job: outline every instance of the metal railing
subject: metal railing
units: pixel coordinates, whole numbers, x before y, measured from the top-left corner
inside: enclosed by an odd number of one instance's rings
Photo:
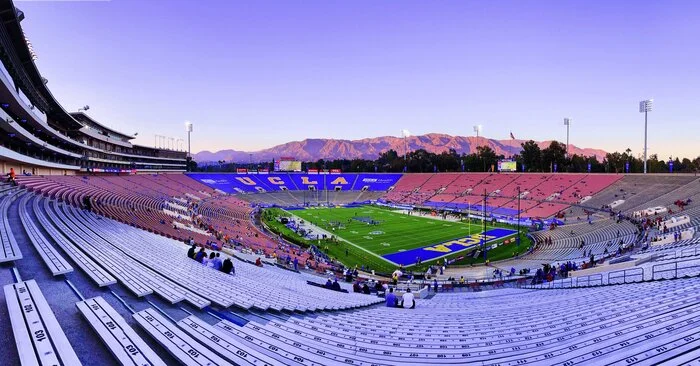
[[[607,284],[614,284],[629,283],[640,282],[644,281],[644,268],[638,267],[609,272],[607,276]]]
[[[677,261],[670,263],[666,263],[656,264],[652,266],[652,280],[667,279],[672,279],[680,277],[691,276],[695,276],[700,274],[700,262],[696,259],[687,259],[685,260]]]
[[[589,287],[606,285],[641,282],[644,281],[644,268],[638,267],[604,273],[591,274],[587,276],[571,277],[556,280],[549,282],[538,284],[520,286],[524,288],[539,289],[570,288]]]

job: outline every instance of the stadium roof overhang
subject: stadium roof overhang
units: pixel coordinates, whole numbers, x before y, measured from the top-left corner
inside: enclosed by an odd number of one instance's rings
[[[77,121],[83,121],[87,120],[89,123],[94,125],[117,136],[121,137],[127,140],[135,139],[135,137],[123,133],[110,128],[98,122],[85,113],[83,112],[74,112],[69,114]]]
[[[0,28],[0,57],[14,80],[16,87],[22,90],[32,103],[34,107],[42,111],[66,129],[73,130],[79,129],[83,126],[71,116],[56,100],[46,85],[46,81],[39,72],[33,59],[20,24],[22,13],[16,8],[11,0],[0,0],[0,20],[3,24]]]

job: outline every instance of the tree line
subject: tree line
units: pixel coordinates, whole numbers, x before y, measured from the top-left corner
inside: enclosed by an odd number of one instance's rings
[[[344,172],[480,172],[497,171],[497,161],[507,159],[515,161],[518,172],[550,172],[643,173],[643,159],[634,156],[629,148],[622,152],[607,153],[603,161],[598,161],[597,157],[574,154],[567,156],[565,144],[553,140],[548,147],[541,149],[535,141],[529,140],[521,144],[522,150],[520,154],[509,156],[499,155],[488,146],[478,146],[475,153],[457,153],[453,148],[438,154],[419,149],[400,155],[393,149],[380,154],[376,160],[360,159],[344,159],[328,160],[320,159],[314,162],[302,162],[302,170],[315,169],[339,169]],[[700,156],[693,159],[676,157],[676,158],[663,159],[654,154],[648,158],[647,169],[649,173],[666,173],[671,171],[682,173],[692,173],[700,171]],[[257,170],[266,169],[273,172],[274,161],[251,164],[238,164],[230,162],[221,161],[198,166],[196,171],[223,172],[234,172],[239,168]]]

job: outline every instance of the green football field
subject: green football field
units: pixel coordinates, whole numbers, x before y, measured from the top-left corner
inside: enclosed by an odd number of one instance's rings
[[[386,209],[368,206],[353,208],[316,208],[290,211],[290,213],[328,231],[358,247],[362,248],[379,256],[442,243],[451,240],[482,232],[483,228],[480,221],[474,221],[471,225],[466,222],[456,222],[437,220],[433,218],[417,216],[411,216]],[[369,218],[380,223],[373,225],[354,219],[358,217]],[[344,227],[333,231],[330,222],[340,222]],[[485,230],[489,230],[492,226],[487,225]]]

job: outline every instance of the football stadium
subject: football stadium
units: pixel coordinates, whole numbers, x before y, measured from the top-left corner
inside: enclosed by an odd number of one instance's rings
[[[88,114],[89,105],[70,113],[53,94],[37,65],[37,55],[22,26],[34,15],[20,10],[22,1],[0,0],[0,114],[0,174],[0,241],[0,365],[660,365],[700,365],[700,193],[699,160],[647,157],[646,134],[643,157],[609,152],[602,162],[568,146],[555,141],[541,150],[532,140],[517,144],[518,152],[508,155],[490,150],[476,125],[476,152],[459,151],[446,141],[440,153],[413,146],[422,140],[405,134],[397,140],[403,154],[386,147],[377,158],[331,158],[333,150],[317,159],[276,152],[272,159],[253,160],[253,154],[203,161],[189,149],[191,136],[206,148],[216,136],[198,136],[192,122],[186,123],[187,143],[157,134],[152,147],[135,133],[125,133]],[[123,6],[114,2],[38,5],[90,12],[100,6]],[[639,104],[645,120],[654,102],[646,99]],[[131,108],[115,101],[114,110]],[[112,61],[96,56],[95,63]],[[168,99],[166,94],[148,97]]]

